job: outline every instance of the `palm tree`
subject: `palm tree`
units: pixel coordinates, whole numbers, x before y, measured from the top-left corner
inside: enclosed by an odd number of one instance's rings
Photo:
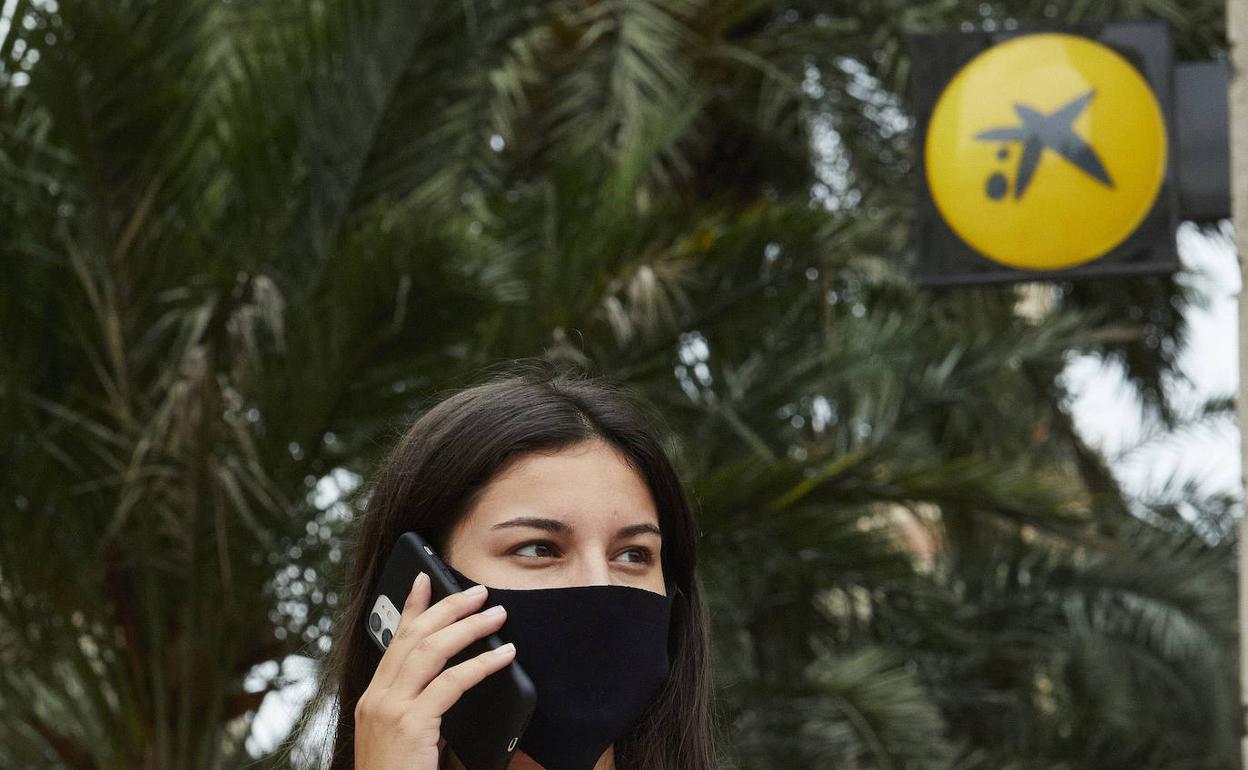
[[[1233,767],[1237,761],[1230,502],[1179,489],[1166,501],[1131,501],[1073,427],[1059,376],[1072,350],[1122,359],[1150,409],[1177,421],[1163,385],[1182,334],[1183,287],[1168,278],[1061,287],[1057,309],[1037,320],[1019,316],[1011,286],[926,295],[908,280],[911,134],[903,98],[907,67],[903,32],[974,22],[1132,15],[1131,2],[1055,3],[476,2],[132,0],[16,1],[0,41],[0,247],[14,268],[0,300],[4,444],[0,475],[0,764],[83,768],[244,766],[254,710],[283,681],[275,661],[323,649],[337,602],[337,574],[353,502],[333,493],[361,478],[411,411],[505,357],[539,356],[624,380],[657,404],[703,515],[706,584],[714,614],[729,764],[752,767]],[[1217,2],[1177,6],[1158,0],[1148,10],[1177,21],[1183,50],[1207,53],[1223,41]]]

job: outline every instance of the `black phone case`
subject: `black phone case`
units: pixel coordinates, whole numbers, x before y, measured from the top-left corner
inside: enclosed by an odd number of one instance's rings
[[[514,659],[508,666],[490,675],[476,685],[468,689],[443,717],[441,729],[444,738],[467,770],[505,770],[536,704],[536,690],[531,680]],[[431,605],[446,596],[462,589],[429,544],[415,532],[407,532],[400,536],[387,560],[378,584],[378,593],[383,593],[401,612],[417,573],[424,571],[431,579]],[[505,643],[497,633],[475,641],[447,662],[447,668]],[[384,651],[380,641],[366,629],[366,634]],[[367,605],[371,610],[378,595],[373,593]]]

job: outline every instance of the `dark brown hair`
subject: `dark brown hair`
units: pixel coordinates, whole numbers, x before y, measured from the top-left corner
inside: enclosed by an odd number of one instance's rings
[[[398,440],[369,487],[366,511],[355,522],[355,554],[345,587],[345,608],[336,623],[331,650],[323,662],[321,685],[296,733],[309,731],[316,713],[329,706],[334,727],[330,770],[350,770],[354,763],[354,706],[369,683],[381,655],[363,632],[366,604],[392,543],[405,531],[417,531],[443,551],[453,526],[469,508],[472,500],[507,463],[528,452],[553,451],[596,437],[609,442],[646,481],[656,505],[663,537],[662,566],[667,582],[683,594],[675,600],[669,643],[671,675],[636,726],[614,746],[618,770],[711,770],[715,767],[708,622],[695,573],[697,531],[688,500],[675,471],[643,414],[650,411],[617,386],[578,374],[560,372],[543,363],[517,365],[484,383],[458,391],[431,407]]]

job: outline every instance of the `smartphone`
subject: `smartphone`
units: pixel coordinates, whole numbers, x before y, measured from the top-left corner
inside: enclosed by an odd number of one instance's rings
[[[536,690],[530,678],[514,659],[511,663],[467,690],[443,717],[441,727],[443,737],[467,770],[505,770],[536,705]],[[417,574],[424,572],[431,581],[431,604],[463,589],[430,545],[415,532],[406,532],[398,538],[386,562],[379,580],[377,593],[370,599],[370,611],[365,621],[367,633],[384,653],[397,629],[400,613]],[[505,644],[502,631],[475,641],[447,662],[448,667]]]

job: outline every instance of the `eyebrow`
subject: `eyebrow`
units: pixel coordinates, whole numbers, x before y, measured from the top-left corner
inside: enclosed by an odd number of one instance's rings
[[[573,529],[570,525],[560,520],[536,517],[518,517],[492,525],[491,530],[495,530],[513,527],[522,527],[538,529],[553,533],[567,533]],[[623,527],[617,532],[616,537],[621,538],[630,537],[641,534],[650,533],[662,538],[662,531],[656,526],[649,523],[641,523]]]

